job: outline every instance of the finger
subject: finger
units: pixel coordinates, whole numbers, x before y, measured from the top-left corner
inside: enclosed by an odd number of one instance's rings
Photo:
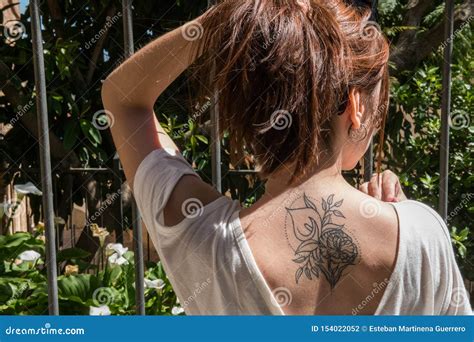
[[[369,195],[375,198],[380,200],[381,198],[381,194],[380,179],[380,175],[378,174],[374,174],[371,179],[368,185]]]
[[[370,184],[367,182],[365,183],[363,183],[359,188],[359,190],[366,194],[369,194],[368,185]]]
[[[396,188],[396,201],[399,202],[407,200],[407,198],[404,192],[400,183],[401,182],[398,182]]]
[[[397,176],[392,172],[384,172],[382,176],[382,200],[387,202],[391,202],[395,201],[396,197],[397,189],[397,184],[399,184],[399,181]]]

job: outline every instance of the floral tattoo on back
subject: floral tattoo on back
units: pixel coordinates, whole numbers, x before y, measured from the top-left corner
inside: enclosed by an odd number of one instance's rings
[[[359,258],[359,249],[352,237],[346,233],[344,224],[339,223],[346,218],[340,210],[344,200],[334,201],[334,193],[326,199],[322,198],[320,210],[315,205],[314,201],[304,194],[302,207],[286,208],[287,214],[285,229],[288,242],[295,254],[294,262],[299,266],[295,275],[297,285],[303,275],[310,280],[314,277],[319,278],[322,273],[333,290],[348,266],[355,265]]]

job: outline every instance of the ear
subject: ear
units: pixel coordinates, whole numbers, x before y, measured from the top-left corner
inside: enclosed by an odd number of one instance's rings
[[[352,88],[349,93],[349,101],[347,109],[349,112],[349,118],[352,123],[353,129],[358,129],[361,127],[362,117],[365,110],[364,106],[361,102],[361,95],[359,91],[354,88]]]

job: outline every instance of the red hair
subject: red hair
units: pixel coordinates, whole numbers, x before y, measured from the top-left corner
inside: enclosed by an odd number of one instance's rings
[[[295,163],[295,178],[301,176],[320,162],[322,153],[331,153],[331,120],[343,110],[348,91],[353,87],[364,93],[368,109],[364,120],[367,126],[379,127],[388,110],[389,87],[388,72],[389,47],[387,41],[376,24],[368,21],[371,15],[370,8],[362,9],[349,6],[341,0],[306,0],[304,7],[298,0],[225,0],[211,8],[202,21],[204,33],[199,50],[204,54],[198,65],[198,70],[205,84],[204,91],[216,91],[221,131],[230,133],[233,149],[240,150],[246,147],[255,157],[263,177],[273,174],[284,164]],[[371,96],[380,81],[382,85],[379,100],[373,101]]]

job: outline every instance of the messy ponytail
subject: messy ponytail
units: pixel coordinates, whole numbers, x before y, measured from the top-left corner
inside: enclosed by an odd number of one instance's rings
[[[215,92],[219,113],[220,130],[229,132],[233,153],[245,148],[254,155],[261,175],[265,177],[275,172],[284,164],[295,163],[295,178],[303,175],[320,161],[322,154],[331,152],[331,119],[339,113],[350,88],[356,87],[370,93],[382,79],[382,95],[380,99],[385,105],[388,100],[388,45],[377,28],[371,28],[373,36],[368,38],[364,27],[371,11],[352,8],[342,1],[294,0],[224,0],[210,10],[202,20],[203,34],[199,53],[203,53],[198,67],[203,93]],[[387,112],[378,110],[383,103],[375,104],[373,117],[368,119],[375,125]]]

